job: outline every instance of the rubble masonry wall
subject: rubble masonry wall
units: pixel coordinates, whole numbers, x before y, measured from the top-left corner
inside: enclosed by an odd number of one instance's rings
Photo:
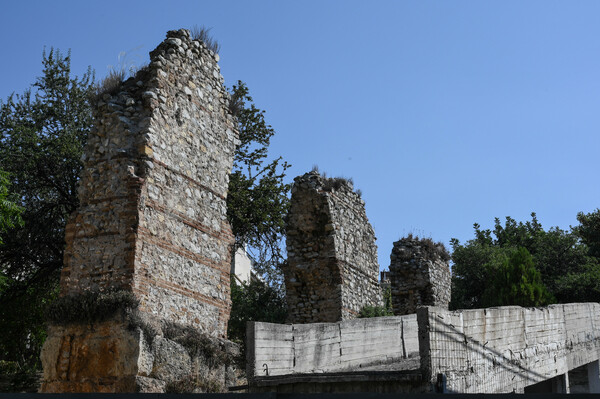
[[[170,31],[167,39],[152,52],[150,65],[116,90],[101,97],[96,111],[94,128],[90,134],[84,156],[84,169],[79,192],[81,205],[67,225],[65,261],[61,282],[61,295],[90,290],[113,288],[132,290],[141,301],[141,309],[173,321],[194,325],[214,335],[224,336],[230,307],[229,292],[230,248],[233,238],[226,216],[226,196],[237,136],[234,122],[227,110],[228,99],[215,55],[183,31]]]
[[[429,239],[420,239],[416,237],[408,236],[394,243],[390,258],[389,277],[394,315],[414,314],[419,306],[439,306],[447,309],[451,296],[451,276],[448,262],[449,256],[441,244],[435,244]]]
[[[139,303],[134,320],[117,312],[113,318],[92,323],[75,323],[50,326],[42,354],[44,373],[42,392],[164,392],[170,384],[201,379],[205,389],[232,382],[233,368],[206,362],[210,355],[183,346],[185,333],[215,347],[228,348],[232,344],[225,340],[230,309],[230,260],[233,237],[226,215],[226,200],[229,177],[238,140],[235,121],[228,109],[229,98],[217,65],[218,57],[201,42],[191,38],[188,30],[169,31],[166,38],[150,55],[150,64],[131,78],[100,95],[95,112],[95,124],[89,136],[83,159],[84,167],[79,189],[80,206],[70,219],[66,229],[66,248],[61,280],[61,297],[82,295],[99,291],[127,291],[133,293]],[[162,332],[168,330],[181,335],[167,339]]]
[[[288,266],[284,269],[289,321],[296,323],[325,322],[334,322],[355,317],[365,305],[380,306],[382,301],[378,278],[379,270],[374,232],[367,218],[363,201],[353,188],[349,181],[339,178],[326,179],[320,176],[318,172],[310,172],[295,179],[292,191],[291,208],[288,216],[287,233]]]

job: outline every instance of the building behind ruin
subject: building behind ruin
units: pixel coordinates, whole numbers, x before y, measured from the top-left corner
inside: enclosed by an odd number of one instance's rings
[[[367,218],[363,201],[353,189],[351,182],[342,178],[324,178],[314,171],[295,178],[292,190],[291,207],[289,212],[287,226],[287,242],[288,264],[284,270],[289,320],[296,323],[323,322],[332,322],[355,317],[364,306],[381,306],[381,292],[378,282],[378,274],[379,270],[374,232]]]
[[[84,166],[79,192],[80,206],[71,217],[66,228],[66,248],[60,286],[60,298],[90,298],[99,293],[130,293],[140,304],[135,308],[138,324],[116,311],[114,317],[89,324],[85,322],[55,323],[51,325],[42,356],[44,371],[43,392],[103,392],[164,391],[165,385],[192,374],[193,354],[180,344],[167,338],[161,327],[177,325],[188,327],[215,340],[225,337],[230,309],[230,253],[233,236],[226,217],[226,196],[235,147],[238,140],[234,119],[228,111],[229,98],[217,65],[218,57],[201,42],[191,39],[188,30],[169,31],[166,40],[150,53],[150,64],[125,82],[98,96],[94,127],[89,136],[83,160]],[[141,328],[140,319],[155,328]]]

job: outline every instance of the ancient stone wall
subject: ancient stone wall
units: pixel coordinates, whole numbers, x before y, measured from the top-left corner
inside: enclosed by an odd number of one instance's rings
[[[364,202],[353,190],[352,184],[347,180],[339,178],[326,179],[320,176],[318,172],[310,172],[295,179],[292,191],[291,208],[288,216],[287,237],[288,266],[284,269],[289,320],[296,323],[323,322],[333,322],[355,317],[363,306],[369,305],[376,306],[381,305],[381,290],[378,284],[378,266],[374,232],[366,216]]]
[[[171,320],[196,325],[215,335],[225,335],[229,309],[229,248],[233,239],[226,217],[226,197],[236,138],[234,122],[227,112],[228,96],[223,86],[215,55],[181,31],[169,33],[169,38],[152,52],[150,65],[111,93],[104,94],[99,101],[93,130],[90,134],[84,158],[84,171],[80,185],[80,206],[67,226],[65,262],[61,282],[61,295],[88,290],[111,288],[132,289],[141,301],[143,309]]]
[[[450,300],[451,288],[451,277],[448,263],[449,256],[442,244],[435,244],[429,239],[420,239],[416,237],[408,236],[394,243],[390,258],[389,277],[391,288],[393,310],[395,315],[402,315],[415,313],[418,306],[437,306],[447,308]]]
[[[217,65],[218,57],[201,42],[191,39],[188,30],[169,31],[166,40],[150,53],[150,64],[125,82],[99,96],[93,129],[90,133],[83,160],[84,170],[80,182],[80,206],[70,219],[66,229],[65,263],[61,277],[61,296],[74,296],[96,291],[121,290],[132,292],[139,302],[138,311],[162,322],[190,326],[212,337],[225,337],[230,308],[230,253],[233,236],[226,217],[226,197],[237,137],[234,119],[228,111],[229,98]],[[143,375],[133,359],[133,368],[120,376],[130,380]],[[140,342],[140,333],[114,333],[129,337],[126,341]],[[123,390],[114,381],[107,384],[104,390]],[[96,389],[109,379],[96,375]],[[64,337],[74,335],[57,328],[50,330]],[[50,370],[56,366],[49,359],[43,369]],[[70,356],[67,344],[60,356]],[[122,329],[122,325],[116,322],[114,329]],[[141,352],[128,347],[133,354]],[[75,392],[83,387],[71,387]]]

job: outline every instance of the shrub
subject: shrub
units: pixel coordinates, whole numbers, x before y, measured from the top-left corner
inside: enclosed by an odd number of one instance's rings
[[[323,188],[324,191],[331,191],[340,189],[343,185],[353,186],[353,180],[350,178],[338,177],[328,178],[324,177]]]
[[[360,311],[357,317],[360,318],[371,318],[376,317],[393,316],[393,312],[385,306],[379,306],[365,305]]]
[[[127,71],[122,68],[119,69],[111,68],[106,76],[102,80],[97,87],[97,91],[96,95],[99,96],[103,94],[113,94],[125,79],[127,75]]]
[[[438,257],[446,262],[450,260],[451,257],[444,244],[440,242],[435,242],[430,238],[420,238],[409,233],[408,236],[404,237],[399,240],[405,248],[404,257],[407,258],[412,258],[414,255],[419,254],[427,259],[432,260]]]
[[[132,292],[121,290],[108,290],[106,291],[86,291],[80,294],[70,295],[57,298],[49,307],[47,315],[47,321],[51,324],[88,323],[103,321],[112,317],[120,311],[125,312],[138,306],[138,301],[135,297]]]
[[[276,323],[285,323],[287,315],[287,308],[285,300],[282,294],[272,287],[259,280],[253,279],[248,283],[238,284],[232,277],[231,284],[231,292],[232,306],[228,328],[228,336],[232,341],[240,343],[244,349],[246,333],[246,323],[249,321],[256,321]]]
[[[210,337],[198,329],[191,326],[183,325],[171,322],[166,322],[163,327],[163,331],[164,337],[180,344],[189,352],[190,356],[195,357],[201,356],[206,360],[209,365],[213,366],[230,364],[235,360],[224,350],[216,339]]]

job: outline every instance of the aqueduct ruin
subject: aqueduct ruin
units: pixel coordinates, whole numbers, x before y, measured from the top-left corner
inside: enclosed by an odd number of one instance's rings
[[[228,110],[228,96],[217,64],[218,56],[184,30],[168,32],[166,40],[150,53],[150,66],[99,98],[95,116],[96,123],[87,143],[79,194],[81,205],[69,221],[66,231],[66,247],[60,297],[80,301],[102,292],[135,297],[134,308],[96,320],[75,316],[52,324],[42,354],[44,371],[43,392],[166,392],[167,386],[197,379],[201,385],[216,380],[222,389],[238,383],[239,370],[226,362],[207,361],[208,354],[185,344],[192,340],[228,353],[236,347],[225,339],[230,306],[230,247],[233,239],[226,215],[227,186],[238,136],[235,120]],[[392,255],[394,307],[399,316],[353,320],[362,306],[381,304],[374,232],[367,219],[363,202],[346,180],[326,179],[314,172],[295,179],[288,228],[289,267],[285,270],[291,323],[283,325],[255,322],[248,324],[247,378],[251,392],[492,392],[569,391],[569,374],[584,369],[586,391],[600,393],[600,305],[596,303],[555,305],[534,310],[517,307],[448,311],[449,275],[447,259],[424,256],[415,242],[398,242]]]

